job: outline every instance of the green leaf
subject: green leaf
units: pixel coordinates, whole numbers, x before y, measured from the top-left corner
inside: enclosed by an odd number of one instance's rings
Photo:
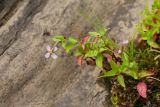
[[[96,32],[89,32],[89,35],[95,37],[99,36],[100,34]]]
[[[137,71],[130,70],[123,73],[125,73],[126,74],[134,78],[134,79],[138,79],[138,75]]]
[[[138,64],[134,61],[132,62],[130,62],[129,65],[129,69],[136,71],[138,70]]]
[[[138,74],[139,78],[141,78],[149,76],[154,75],[152,72],[144,70],[140,71]]]
[[[124,51],[123,58],[123,64],[127,66],[129,65],[129,57]]]
[[[98,56],[97,54],[96,60],[96,64],[98,67],[102,67],[103,65],[103,57],[100,53]]]
[[[103,73],[105,74],[100,77],[109,77],[117,75],[119,73],[115,70],[110,70],[112,71],[107,71]]]
[[[119,84],[125,88],[125,85],[124,78],[121,74],[120,76],[119,74],[118,79]]]
[[[144,40],[147,40],[149,38],[146,36],[142,36],[143,41]]]
[[[106,48],[105,43],[103,40],[105,40],[101,38],[97,41],[99,42],[96,44],[98,47],[102,47]]]
[[[65,50],[66,43],[67,42],[62,42],[62,46]]]
[[[90,43],[86,43],[85,46],[86,49],[89,50],[87,49],[92,49],[92,44]]]
[[[119,70],[119,68],[117,64],[112,60],[111,59],[110,63],[112,70],[114,70],[118,72]]]
[[[156,42],[152,41],[147,41],[147,43],[151,46],[155,48],[159,48],[158,44]]]
[[[88,57],[93,57],[97,56],[98,52],[97,50],[90,50],[86,52],[85,56]]]
[[[127,68],[128,70],[128,65],[127,65],[123,62],[120,68],[120,72],[124,72],[122,73],[126,72]]]
[[[115,96],[111,96],[111,101],[113,105],[117,105],[118,103],[118,96],[117,95]]]
[[[131,69],[130,73],[130,77],[131,75],[134,79],[138,79],[138,75],[137,71],[132,71]]]
[[[129,62],[129,57],[125,52],[124,54],[124,60],[127,62]]]
[[[121,67],[122,72],[128,75],[133,77],[134,79],[138,79],[138,75],[137,70],[138,69],[137,64],[134,60],[133,62],[130,62],[129,65],[125,64],[124,62]]]
[[[53,41],[62,42],[65,40],[63,35],[57,35],[52,38]]]
[[[153,9],[159,9],[160,8],[160,4],[159,0],[154,0],[154,2],[152,6]]]
[[[103,48],[103,47],[99,49],[99,52],[103,52],[109,49],[105,48]]]
[[[99,31],[100,36],[104,36],[106,34],[107,30],[106,28],[101,28]]]
[[[133,62],[130,62],[129,67],[130,68],[135,68],[136,70],[137,66],[137,64],[134,60]]]
[[[69,40],[68,41],[74,44],[76,44],[78,42],[75,38],[71,37],[67,39]]]
[[[83,54],[83,50],[82,46],[79,46],[75,53],[75,56],[79,56]]]
[[[98,50],[99,49],[97,44],[90,44],[90,47],[95,50]]]
[[[64,48],[67,54],[75,45],[71,43],[67,43]]]
[[[110,46],[116,47],[116,43],[110,38],[106,38],[105,41],[105,43],[108,45],[112,45]]]

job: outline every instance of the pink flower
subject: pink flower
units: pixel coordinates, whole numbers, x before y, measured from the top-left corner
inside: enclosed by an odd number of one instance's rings
[[[144,98],[147,98],[147,86],[145,82],[143,81],[141,82],[139,82],[136,87],[137,90],[140,96]]]
[[[123,45],[126,45],[130,42],[128,40],[124,40],[120,43]]]
[[[118,50],[118,54],[121,54],[123,52],[120,50]]]
[[[78,56],[76,60],[77,64],[81,66],[83,62],[83,56],[81,55],[82,56]]]
[[[47,46],[46,49],[47,49],[47,53],[45,54],[45,58],[53,57],[51,58],[56,59],[59,57],[54,53],[54,52],[58,50],[58,48],[56,46],[54,49],[49,46]]]

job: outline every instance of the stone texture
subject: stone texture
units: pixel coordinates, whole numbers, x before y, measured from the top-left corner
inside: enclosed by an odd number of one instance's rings
[[[46,45],[53,45],[50,36],[45,35],[45,32],[50,32],[51,35],[60,34],[77,37],[93,29],[92,24],[80,15],[80,11],[83,10],[88,16],[92,16],[93,20],[97,15],[102,21],[103,25],[110,28],[109,34],[118,40],[122,40],[127,38],[130,31],[133,36],[134,26],[140,18],[140,12],[142,11],[144,4],[147,4],[146,0],[91,0],[85,1],[87,0],[1,0],[0,3],[0,107],[103,107],[103,102],[108,92],[102,87],[98,85],[96,81],[99,74],[99,70],[92,67],[84,65],[82,68],[76,66],[74,57],[71,55],[66,56],[62,55],[56,60],[50,59],[45,59],[44,55],[46,51]],[[110,107],[109,103],[106,107]]]

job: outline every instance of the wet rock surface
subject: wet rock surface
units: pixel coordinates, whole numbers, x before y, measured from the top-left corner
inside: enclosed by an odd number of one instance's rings
[[[48,32],[52,35],[59,34],[63,34],[76,37],[80,36],[93,29],[92,25],[84,18],[80,14],[81,9],[90,16],[97,16],[103,21],[103,25],[110,28],[109,34],[118,40],[122,40],[127,38],[129,34],[133,34],[134,25],[140,19],[140,13],[143,9],[143,6],[148,2],[141,0],[93,0],[86,4],[86,0],[1,0],[0,3],[0,107],[104,107],[103,103],[108,93],[105,89],[97,83],[97,77],[99,74],[99,70],[94,67],[84,65],[82,68],[78,67],[75,63],[75,59],[72,55],[64,56],[59,56],[58,60],[49,59],[45,59],[44,56],[47,44],[53,45],[49,35],[44,32]],[[105,107],[110,107],[112,106],[106,103]]]

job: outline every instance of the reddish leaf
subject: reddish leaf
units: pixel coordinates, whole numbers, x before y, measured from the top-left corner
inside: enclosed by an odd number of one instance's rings
[[[114,81],[116,81],[118,77],[119,76],[116,76],[111,79]]]
[[[160,44],[160,33],[157,34],[156,32],[153,37],[155,42],[159,44]]]
[[[87,36],[83,38],[81,44],[84,45],[85,45],[90,37],[88,36]]]
[[[143,81],[141,82],[139,82],[136,87],[138,92],[141,97],[146,98],[147,98],[147,92],[146,94],[147,90],[147,86],[145,82]]]
[[[95,39],[94,37],[93,44],[96,44],[98,40],[97,36]]]
[[[153,26],[149,25],[145,27],[149,30],[153,29],[152,28],[152,27]]]
[[[77,64],[81,66],[83,62],[83,56],[78,56],[76,60]]]
[[[153,17],[152,20],[154,23],[157,23],[157,18]]]

